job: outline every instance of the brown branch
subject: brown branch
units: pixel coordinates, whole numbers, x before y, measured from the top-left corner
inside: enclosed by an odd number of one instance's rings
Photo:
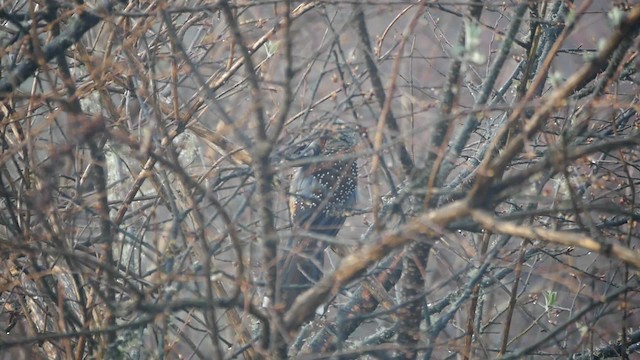
[[[499,139],[503,138],[503,133],[496,136],[491,149],[487,154],[479,171],[478,179],[472,191],[474,199],[481,202],[485,195],[489,185],[494,179],[496,175],[503,173],[508,164],[523,148],[526,140],[532,137],[555,108],[566,105],[566,100],[574,91],[590,81],[607,65],[611,56],[622,42],[631,34],[637,33],[638,27],[640,27],[640,5],[636,5],[629,13],[606,42],[602,50],[589,62],[585,64],[560,87],[551,93],[545,102],[540,105],[538,109],[524,125],[521,133],[514,137],[498,157],[492,160],[491,155],[496,149]],[[525,97],[524,102],[517,106],[507,123],[511,124],[522,116],[526,102],[532,97],[536,82]],[[561,43],[561,37],[556,44]],[[502,129],[508,129],[508,125]]]
[[[539,240],[551,243],[582,248],[590,251],[599,253],[612,258],[617,259],[640,270],[640,253],[629,248],[615,243],[607,244],[587,236],[573,232],[548,230],[539,227],[525,226],[499,220],[485,211],[479,210],[472,210],[471,215],[472,219],[480,224],[485,228],[495,233],[506,234],[526,239]]]
[[[78,8],[78,18],[69,25],[67,29],[42,48],[42,58],[27,58],[8,75],[0,80],[0,100],[4,100],[21,84],[34,74],[38,67],[39,61],[49,62],[50,61],[80,40],[83,35],[98,24],[102,18],[98,15],[85,9]],[[110,2],[106,2],[105,8],[111,7]]]
[[[390,135],[393,143],[398,143],[399,158],[406,174],[410,173],[414,167],[413,161],[403,142],[397,135],[401,131],[396,119],[388,104],[385,108],[387,100],[387,96],[391,97],[393,94],[386,94],[379,73],[377,66],[373,58],[373,52],[371,48],[371,44],[362,7],[357,4],[355,18],[357,31],[362,51],[373,88],[378,104],[381,108],[381,117],[386,125],[394,134]]]
[[[434,238],[438,237],[442,229],[454,220],[459,219],[468,214],[469,208],[466,200],[461,200],[447,205],[437,210],[428,212],[414,219],[398,230],[381,236],[378,240],[343,259],[339,267],[332,273],[322,278],[315,286],[299,296],[291,308],[284,316],[284,325],[286,329],[291,330],[296,328],[303,323],[315,309],[323,303],[329,296],[337,294],[340,288],[346,284],[372,264],[386,256],[394,250],[418,238],[427,238],[429,242],[435,242]]]

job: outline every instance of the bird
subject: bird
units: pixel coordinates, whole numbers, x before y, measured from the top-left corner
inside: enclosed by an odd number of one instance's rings
[[[297,296],[315,284],[321,278],[325,250],[328,244],[319,237],[336,237],[347,217],[353,211],[357,198],[358,167],[355,155],[355,151],[359,138],[360,128],[356,125],[347,123],[340,119],[336,119],[330,123],[319,126],[313,130],[310,139],[296,150],[293,157],[301,165],[295,168],[290,184],[288,193],[290,215],[293,231],[279,262],[280,303],[284,305],[284,309],[290,308]]]

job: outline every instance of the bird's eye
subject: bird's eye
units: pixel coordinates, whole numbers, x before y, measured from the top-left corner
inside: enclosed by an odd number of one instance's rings
[[[318,156],[321,151],[321,145],[318,141],[314,141],[306,144],[302,144],[297,147],[294,152],[294,158],[299,159],[310,157]]]
[[[305,148],[307,148],[309,144],[305,144],[307,143],[303,144],[300,144],[296,146],[292,153],[295,155],[299,155],[303,152]]]

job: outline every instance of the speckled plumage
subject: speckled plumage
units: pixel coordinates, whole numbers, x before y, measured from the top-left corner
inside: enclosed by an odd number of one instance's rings
[[[300,157],[309,161],[294,170],[289,189],[289,206],[294,233],[283,256],[280,266],[280,272],[282,301],[288,308],[298,295],[321,278],[324,253],[327,243],[311,236],[299,235],[295,233],[307,232],[327,236],[336,236],[343,225],[347,216],[355,206],[357,195],[358,166],[353,153],[359,136],[353,128],[349,128],[341,122],[336,122],[331,129],[322,129],[318,137],[298,152]]]
[[[332,161],[328,163],[319,163],[306,165],[296,170],[290,186],[290,210],[293,224],[305,230],[331,236],[335,236],[344,222],[346,214],[355,205],[357,190],[357,181],[358,171],[356,162],[352,160]],[[328,157],[333,154],[323,154]]]

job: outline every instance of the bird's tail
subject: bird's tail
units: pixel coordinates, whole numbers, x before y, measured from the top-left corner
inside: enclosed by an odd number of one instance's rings
[[[322,270],[324,258],[324,251],[327,246],[323,242],[306,238],[301,239],[294,239],[290,242],[291,246],[283,252],[278,268],[279,272],[278,276],[280,285],[280,303],[284,305],[284,309],[289,309],[297,297],[299,295],[313,286],[322,276]]]

